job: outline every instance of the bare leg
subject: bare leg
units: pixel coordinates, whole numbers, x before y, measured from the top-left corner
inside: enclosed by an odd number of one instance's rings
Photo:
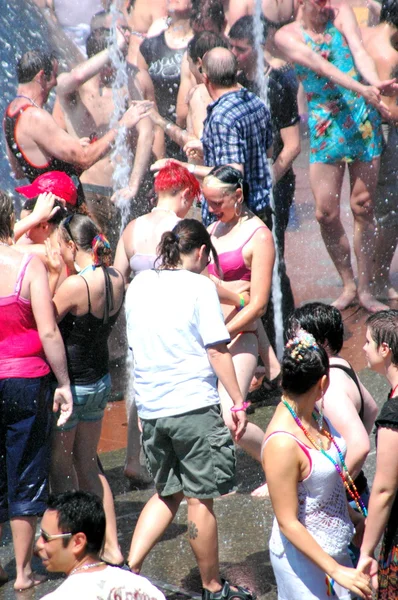
[[[358,267],[358,295],[361,305],[371,313],[390,308],[376,300],[370,290],[370,284],[372,277],[372,262],[374,258],[375,246],[375,234],[373,208],[373,198],[375,194],[380,160],[375,158],[370,164],[357,161],[349,165],[351,192],[351,207],[354,218],[354,246]]]
[[[7,573],[1,565],[0,566],[0,586],[8,581],[8,575]],[[2,536],[2,524],[0,524],[0,540]]]
[[[140,457],[141,445],[140,440],[141,434],[138,427],[138,417],[135,402],[133,397],[131,397],[132,392],[129,388],[128,429],[126,460],[124,470],[125,476],[133,480],[136,480],[143,483],[148,483],[152,480],[145,467],[142,466],[140,462]]]
[[[30,588],[43,582],[43,577],[36,576],[32,571],[31,562],[33,551],[34,538],[36,529],[37,517],[33,516],[25,517],[22,516],[10,519],[15,556],[16,566],[16,579],[14,585],[14,590],[22,590]]]
[[[260,357],[264,365],[264,367],[257,366],[248,391],[253,391],[261,386],[264,376],[269,380],[272,381],[280,375],[280,364],[270,343],[268,337],[261,319],[257,319],[257,328],[258,350]]]
[[[316,204],[316,216],[326,248],[343,282],[343,292],[333,305],[342,310],[351,304],[356,296],[356,287],[351,262],[351,253],[348,239],[340,218],[340,200],[344,171],[344,163],[331,164],[313,163],[310,166],[310,181]]]
[[[67,431],[54,431],[53,435],[50,474],[50,485],[52,493],[57,494],[64,492],[78,489],[78,482],[73,461],[73,448],[77,427]]]
[[[398,228],[395,226],[389,226],[383,223],[379,223],[377,228],[375,250],[375,263],[374,272],[375,294],[378,298],[392,300],[398,300],[398,293],[392,285],[390,279],[390,270],[392,262],[398,242]]]
[[[219,591],[222,586],[219,571],[218,542],[217,522],[213,510],[213,499],[204,499],[187,498],[188,508],[188,538],[198,566],[201,577],[203,587],[213,592]]]
[[[97,458],[97,449],[102,427],[102,421],[96,421],[94,422],[80,422],[77,427],[73,452],[75,468],[77,474],[79,489],[94,493],[103,498],[103,502],[106,519],[106,528],[103,558],[113,564],[119,564],[123,562],[123,557],[118,543],[116,518],[113,497],[109,484],[104,475],[100,471]]]
[[[248,391],[252,377],[257,365],[258,349],[256,336],[250,333],[246,333],[236,337],[230,345],[229,348],[233,360],[238,382],[243,398],[247,396]],[[260,462],[261,458],[261,445],[264,437],[264,433],[257,425],[249,422],[247,426],[246,431],[238,443],[247,453]],[[223,385],[219,382],[218,390],[222,407],[222,411],[224,422],[231,431],[233,424],[230,409],[233,403]]]
[[[179,493],[166,497],[161,497],[156,493],[147,503],[141,513],[134,531],[129,553],[128,562],[130,569],[136,573],[140,572],[143,563],[147,555],[164,533],[176,515],[179,506],[183,498],[183,494]]]

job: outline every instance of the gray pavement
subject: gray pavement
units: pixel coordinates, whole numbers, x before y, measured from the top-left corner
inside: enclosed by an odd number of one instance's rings
[[[275,600],[277,596],[275,583],[269,559],[268,542],[273,516],[270,500],[253,499],[249,493],[264,480],[260,465],[237,449],[239,491],[234,495],[217,500],[215,506],[219,527],[220,564],[223,576],[235,583],[248,586],[256,592],[260,600]],[[296,163],[297,183],[297,204],[295,216],[291,229],[287,236],[287,263],[297,303],[312,300],[331,301],[337,294],[339,282],[329,258],[323,246],[313,214],[313,201],[308,182],[307,149],[304,139],[304,151]],[[151,553],[144,565],[143,574],[158,582],[169,599],[183,597],[186,592],[191,597],[200,592],[199,574],[189,546],[186,534],[186,506],[182,505],[174,522]],[[122,553],[127,556],[131,536],[140,511],[154,490],[137,491],[128,489],[129,484],[123,476],[124,451],[116,451],[103,454],[101,458],[114,493]],[[12,581],[15,576],[13,553],[9,529],[6,525],[0,548],[0,561],[9,573],[10,581],[0,589],[0,600],[6,600],[19,597],[23,600],[30,598],[38,599],[56,587],[62,581],[58,576],[32,590],[16,595],[12,588]],[[347,333],[347,347],[343,355],[356,363],[363,344],[363,324],[366,314],[355,307],[345,316]],[[381,377],[363,368],[364,360],[357,366],[361,379],[374,396],[380,408],[387,395],[387,385]],[[257,408],[250,419],[265,429],[272,415],[277,398],[267,404]],[[366,472],[369,478],[373,479],[375,468],[374,440],[372,435],[372,448],[366,463]],[[348,199],[345,191],[342,212],[349,219]],[[33,567],[40,572],[44,572],[36,558]]]

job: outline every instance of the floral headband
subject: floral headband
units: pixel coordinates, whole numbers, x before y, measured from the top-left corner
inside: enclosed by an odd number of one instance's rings
[[[298,360],[302,360],[306,350],[314,349],[318,349],[319,347],[314,337],[309,333],[303,329],[299,329],[295,337],[287,342],[286,348],[290,350],[290,354],[291,358]]]

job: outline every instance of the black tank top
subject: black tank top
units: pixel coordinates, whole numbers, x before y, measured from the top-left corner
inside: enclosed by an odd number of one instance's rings
[[[361,407],[360,405],[359,417],[363,423],[364,411],[364,399],[362,393],[357,375],[352,367],[340,364],[330,364],[330,368],[337,368],[343,370],[353,381],[357,387],[360,395]],[[359,494],[361,494],[366,490],[367,486],[367,479],[362,469],[354,481]],[[351,499],[350,496],[346,492],[347,498],[350,502]]]
[[[181,64],[186,48],[176,49],[171,48],[167,45],[164,31],[157,36],[145,39],[140,46],[140,50],[148,66],[148,70],[154,86],[156,101],[159,113],[163,117],[175,123],[176,119],[176,111],[177,97],[179,88],[181,71]],[[166,135],[166,148],[167,156],[177,158],[186,162],[186,157],[180,147]]]
[[[7,108],[4,117],[3,126],[7,143],[12,153],[18,162],[27,179],[31,182],[35,180],[38,176],[50,171],[62,171],[71,177],[74,176],[78,178],[78,172],[73,165],[53,157],[49,161],[45,166],[37,166],[29,161],[18,144],[15,134],[17,123],[20,116],[29,108],[35,108],[30,103],[17,109],[15,113],[10,113],[10,104]]]
[[[100,319],[91,314],[91,301],[89,287],[86,279],[82,276],[87,287],[88,301],[88,313],[79,317],[68,312],[59,324],[59,328],[65,345],[69,376],[72,384],[79,385],[88,385],[96,382],[107,374],[109,370],[109,356],[107,340],[120,312],[121,306],[115,315],[109,316],[113,309],[113,288],[111,279],[107,270],[102,266],[105,282],[105,302],[104,317]]]

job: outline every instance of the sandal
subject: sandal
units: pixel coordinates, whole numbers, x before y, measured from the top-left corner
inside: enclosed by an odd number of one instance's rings
[[[225,580],[222,580],[223,587],[220,591],[216,592],[211,592],[203,587],[202,592],[202,600],[256,600],[256,594],[244,587],[236,585],[232,586],[237,589],[231,589],[229,582]]]

